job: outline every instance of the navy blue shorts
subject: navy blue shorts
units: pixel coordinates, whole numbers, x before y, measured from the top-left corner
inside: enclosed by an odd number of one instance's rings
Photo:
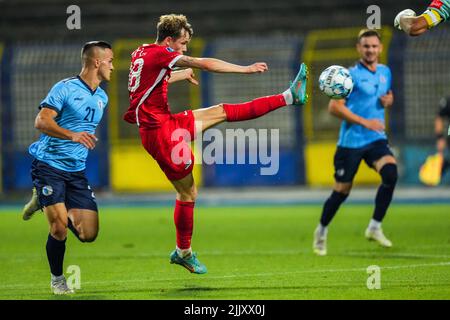
[[[41,206],[45,207],[59,203],[65,203],[67,210],[74,208],[77,209],[85,209],[98,211],[94,193],[91,189],[85,176],[85,171],[69,172],[57,169],[39,160],[35,159],[32,163],[31,168],[31,174],[32,180],[37,192]]]
[[[389,155],[394,156],[388,144],[388,140],[378,140],[361,148],[347,148],[338,146],[334,158],[334,162],[335,172],[334,177],[337,182],[352,182],[362,160],[364,160],[368,166],[373,168],[373,163],[383,157]]]

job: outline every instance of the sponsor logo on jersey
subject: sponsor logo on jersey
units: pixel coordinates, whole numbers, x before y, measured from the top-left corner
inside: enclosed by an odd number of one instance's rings
[[[430,3],[429,7],[438,8],[436,9],[441,9],[442,5],[443,7],[443,2],[440,0],[433,0],[431,4]]]
[[[81,97],[78,97],[74,98],[74,101],[81,101],[85,98]]]
[[[53,190],[52,186],[48,185],[47,185],[42,188],[42,194],[45,196],[49,196],[53,194]]]

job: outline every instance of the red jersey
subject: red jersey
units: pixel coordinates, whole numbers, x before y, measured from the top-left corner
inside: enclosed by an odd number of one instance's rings
[[[170,113],[167,96],[168,82],[173,67],[176,61],[183,56],[169,47],[152,44],[144,44],[134,51],[131,56],[131,61],[128,86],[130,105],[127,111],[123,116],[124,120],[130,123],[137,123],[138,127],[152,128],[156,128],[160,127],[162,123],[170,117]]]

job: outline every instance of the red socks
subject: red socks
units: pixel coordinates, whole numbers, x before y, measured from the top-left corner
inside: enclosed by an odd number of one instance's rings
[[[189,249],[191,246],[191,241],[193,229],[193,218],[195,202],[185,202],[177,200],[176,199],[176,203],[174,213],[174,218],[176,229],[176,233],[177,247],[180,249]]]
[[[269,112],[279,108],[287,105],[283,94],[279,94],[277,95],[267,96],[258,98],[248,102],[237,104],[223,104],[223,107],[227,116],[227,122],[242,121],[257,118]]]

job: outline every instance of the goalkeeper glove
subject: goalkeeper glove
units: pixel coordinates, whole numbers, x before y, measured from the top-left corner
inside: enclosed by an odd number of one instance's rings
[[[398,30],[402,30],[400,23],[400,19],[402,16],[409,17],[415,17],[416,15],[416,13],[411,9],[406,9],[398,13],[394,20],[394,27],[400,29]]]

